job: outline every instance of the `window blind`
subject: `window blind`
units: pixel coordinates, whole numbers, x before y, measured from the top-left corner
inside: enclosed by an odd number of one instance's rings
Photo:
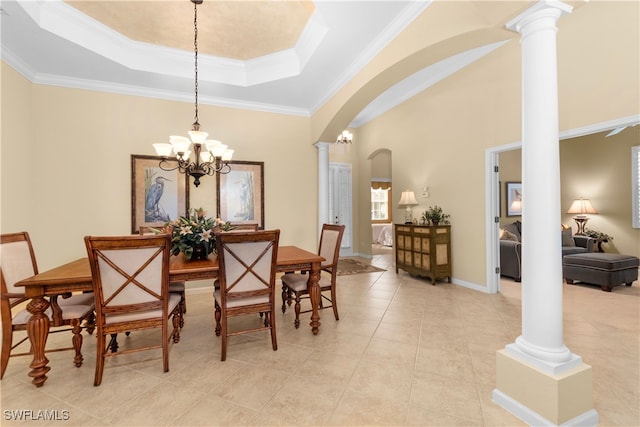
[[[640,146],[634,146],[632,149],[632,207],[633,210],[632,215],[632,224],[633,228],[640,228]]]

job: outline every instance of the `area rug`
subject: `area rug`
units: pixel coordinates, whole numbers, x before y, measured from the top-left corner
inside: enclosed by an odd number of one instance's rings
[[[346,258],[339,258],[338,263],[338,269],[337,276],[365,273],[378,272],[387,270],[379,268],[363,262],[354,259]]]

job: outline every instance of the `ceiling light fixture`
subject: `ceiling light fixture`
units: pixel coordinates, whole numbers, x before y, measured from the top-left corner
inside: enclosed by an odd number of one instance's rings
[[[198,119],[198,50],[197,37],[198,33],[197,20],[197,5],[202,4],[203,0],[190,0],[194,5],[194,42],[195,64],[195,83],[194,87],[195,97],[195,120],[192,126],[192,130],[188,132],[189,137],[170,135],[170,143],[157,143],[153,145],[158,155],[162,157],[159,166],[162,170],[170,171],[178,169],[180,173],[187,174],[194,177],[194,184],[197,188],[200,183],[200,177],[207,175],[211,176],[215,173],[225,174],[230,172],[229,162],[232,157],[234,150],[228,149],[227,145],[217,140],[207,140],[208,133],[201,131]],[[170,167],[168,162],[173,152],[178,163],[177,167]],[[190,147],[193,142],[194,161],[191,161],[191,152]]]
[[[336,143],[341,144],[352,144],[353,134],[347,130],[344,130],[337,138]]]

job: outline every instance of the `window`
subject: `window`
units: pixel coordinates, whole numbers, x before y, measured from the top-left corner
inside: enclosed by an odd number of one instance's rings
[[[372,182],[371,195],[371,217],[372,223],[386,223],[391,222],[391,187],[389,182]]]
[[[633,210],[632,215],[632,228],[640,228],[640,146],[634,146],[632,149],[632,205]]]

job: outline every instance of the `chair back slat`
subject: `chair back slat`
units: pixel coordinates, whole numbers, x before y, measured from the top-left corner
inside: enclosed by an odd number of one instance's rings
[[[32,246],[28,233],[23,232],[4,234],[0,237],[0,261],[1,289],[2,293],[24,293],[24,288],[13,286],[19,281],[39,273],[38,271]]]

